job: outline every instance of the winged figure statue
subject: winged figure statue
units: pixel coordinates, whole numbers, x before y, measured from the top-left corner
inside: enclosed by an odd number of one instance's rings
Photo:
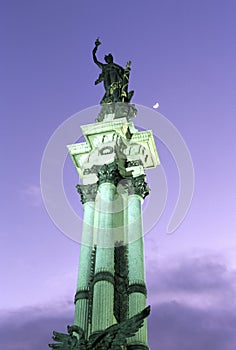
[[[90,335],[89,339],[86,339],[84,331],[79,327],[75,325],[67,327],[68,331],[68,334],[53,332],[53,340],[59,342],[54,344],[49,344],[49,348],[50,347],[54,349],[67,350],[121,350],[122,346],[126,345],[127,338],[134,336],[138,330],[143,326],[144,320],[150,313],[150,306],[148,306],[139,313],[128,319],[119,323],[113,325],[102,331],[95,332]],[[73,334],[78,333],[78,337]]]

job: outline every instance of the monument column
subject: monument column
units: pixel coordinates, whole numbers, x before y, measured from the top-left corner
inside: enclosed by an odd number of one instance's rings
[[[81,126],[84,137],[84,142],[67,145],[70,155],[83,184],[77,186],[84,209],[84,219],[77,290],[75,298],[75,316],[74,325],[67,327],[68,334],[53,331],[53,339],[56,343],[48,345],[54,349],[104,349],[149,350],[147,343],[147,328],[146,319],[150,312],[150,307],[146,307],[146,289],[144,267],[144,262],[142,216],[142,203],[149,190],[145,181],[144,170],[154,168],[160,163],[152,131],[138,131],[131,121],[137,114],[137,110],[134,104],[129,104],[134,92],[128,90],[130,67],[131,63],[129,60],[124,68],[114,63],[112,54],[106,55],[104,64],[97,59],[97,51],[101,43],[97,38],[92,52],[94,63],[102,70],[94,84],[104,82],[105,94],[101,101],[101,109],[94,123]]]
[[[89,312],[90,314],[89,305],[89,290],[91,282],[91,270],[93,270],[94,259],[92,259],[93,247],[94,214],[95,200],[97,192],[97,184],[92,184],[88,185],[76,185],[78,191],[81,196],[81,201],[83,205],[84,213],[81,248],[80,251],[80,260],[77,283],[77,287],[75,297],[75,307],[74,324],[80,327],[84,330],[85,334],[88,335],[89,329]]]
[[[95,272],[93,280],[93,297],[92,320],[92,333],[96,331],[103,330],[115,323],[113,312],[114,310],[114,259],[113,214],[113,205],[116,194],[116,185],[120,178],[118,168],[116,163],[110,163],[102,166],[98,173],[98,193],[96,202],[94,223],[95,223],[94,233],[96,238],[96,253]]]
[[[142,221],[142,204],[143,200],[149,193],[149,189],[145,181],[145,175],[141,175],[128,180],[128,198],[127,215],[128,239],[129,243],[128,248],[129,278],[129,317],[133,316],[146,307],[146,297],[147,295],[145,277],[144,254],[143,226]],[[145,319],[144,324],[136,334],[132,337],[127,339],[128,346],[127,347],[128,350],[144,350],[149,349],[147,343],[147,323]]]

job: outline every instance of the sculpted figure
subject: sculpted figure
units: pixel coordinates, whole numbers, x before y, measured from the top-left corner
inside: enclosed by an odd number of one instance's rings
[[[124,345],[125,347],[127,338],[134,336],[137,331],[143,326],[144,320],[150,313],[150,305],[143,310],[139,313],[128,319],[119,323],[113,325],[102,331],[96,332],[90,335],[89,339],[85,339],[85,335],[83,330],[79,327],[75,325],[67,327],[68,331],[68,335],[63,333],[53,332],[53,339],[59,343],[49,344],[49,347],[54,349],[69,350],[121,350]],[[77,332],[78,338],[72,334]]]
[[[128,92],[128,86],[131,61],[127,62],[125,69],[115,63],[114,63],[112,54],[105,55],[104,59],[106,63],[101,63],[103,62],[98,61],[96,54],[98,47],[102,43],[97,39],[96,39],[94,48],[92,52],[94,63],[102,70],[98,78],[95,82],[95,86],[96,85],[103,81],[105,90],[105,94],[103,98],[100,103],[102,104],[106,103],[119,102],[130,102],[134,92],[132,91]]]

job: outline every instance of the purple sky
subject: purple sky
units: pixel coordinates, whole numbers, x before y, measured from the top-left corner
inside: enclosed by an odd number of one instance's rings
[[[164,233],[178,194],[178,174],[173,160],[163,144],[157,142],[159,154],[167,176],[169,194],[166,209],[157,226],[146,237],[146,263],[149,300],[153,307],[149,322],[150,349],[169,350],[193,350],[198,349],[235,350],[236,300],[235,180],[236,176],[235,155],[236,70],[235,21],[236,3],[232,0],[175,0],[128,1],[24,0],[2,0],[0,13],[1,57],[0,73],[1,77],[0,105],[2,154],[1,181],[1,260],[0,337],[4,350],[46,349],[53,329],[64,331],[67,324],[73,321],[73,304],[79,255],[79,245],[65,237],[52,223],[41,200],[39,177],[42,154],[51,135],[62,122],[75,113],[98,103],[103,95],[103,86],[93,86],[100,70],[92,63],[91,54],[95,38],[99,35],[103,44],[99,49],[98,55],[101,60],[105,53],[112,53],[117,63],[124,66],[127,60],[132,60],[131,86],[135,91],[133,102],[151,108],[157,100],[160,105],[159,111],[175,125],[185,140],[192,155],[196,177],[194,198],[188,215],[179,229],[171,236]],[[65,188],[73,207],[81,206],[75,188],[78,178],[69,157],[65,165]],[[93,115],[88,123],[95,121]]]

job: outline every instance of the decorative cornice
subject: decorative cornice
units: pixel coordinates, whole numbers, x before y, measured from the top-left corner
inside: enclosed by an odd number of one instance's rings
[[[97,183],[93,184],[85,185],[78,185],[76,186],[77,190],[81,197],[81,200],[82,204],[83,204],[90,201],[95,201],[96,196],[98,187]]]
[[[122,177],[121,176],[119,171],[118,166],[116,162],[114,162],[112,163],[103,165],[98,172],[98,185],[102,184],[103,183],[111,183],[115,185],[116,186]]]
[[[129,195],[136,194],[143,198],[143,199],[149,194],[150,190],[145,180],[145,175],[141,175],[137,177],[135,177],[127,178],[127,185],[128,193]]]
[[[96,174],[97,174],[99,170],[101,167],[100,165],[94,165],[90,168],[85,168],[83,172],[83,175]]]
[[[147,290],[145,284],[137,283],[133,283],[135,284],[130,284],[128,288],[128,292],[129,294],[134,293],[140,293],[145,295],[146,297],[147,295]]]
[[[143,166],[143,163],[141,159],[136,160],[128,161],[126,163],[126,167],[128,167],[141,166],[139,165]]]
[[[75,305],[77,301],[83,299],[89,299],[89,290],[78,290],[75,295],[74,301]]]

